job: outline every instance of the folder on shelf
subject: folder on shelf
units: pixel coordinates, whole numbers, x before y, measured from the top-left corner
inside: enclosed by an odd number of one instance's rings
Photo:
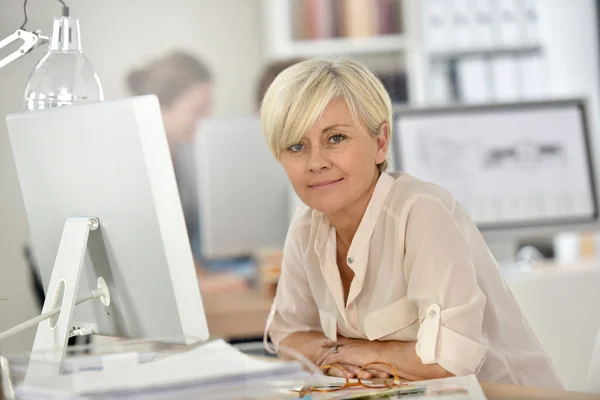
[[[316,39],[329,38],[335,36],[334,17],[334,0],[303,0],[304,10],[305,39]]]
[[[522,44],[522,36],[520,30],[519,18],[521,14],[520,10],[521,6],[520,0],[496,0],[496,5],[494,15],[494,26],[497,38],[497,44],[506,47],[516,46]]]
[[[471,13],[471,36],[472,38],[471,42],[474,48],[492,48],[495,44],[493,21],[493,8],[494,4],[493,0],[469,0],[469,9]]]
[[[425,41],[430,50],[439,51],[449,50],[453,48],[454,42],[452,37],[453,33],[452,15],[452,3],[447,0],[424,0],[423,3],[424,10],[423,15],[423,26]]]
[[[520,97],[519,82],[520,82],[517,57],[513,56],[496,56],[491,59],[490,63],[492,87],[492,93],[494,101],[512,101],[517,99]]]
[[[402,31],[401,24],[401,17],[400,0],[374,0],[376,4],[376,14],[377,20],[376,22],[377,34],[383,35],[400,33]]]
[[[457,73],[459,100],[469,103],[476,103],[491,101],[491,86],[489,68],[489,62],[483,57],[476,57],[461,58],[457,63]]]
[[[539,19],[538,0],[522,0],[520,11],[521,14],[519,19],[521,26],[522,42],[528,44],[539,44]]]
[[[432,103],[439,104],[445,104],[453,101],[451,80],[450,77],[450,65],[446,62],[437,62],[432,64],[430,72],[431,73],[430,86],[430,95]]]
[[[365,37],[374,36],[376,33],[375,21],[376,22],[375,8],[373,6],[375,3],[371,1],[359,0],[344,0],[342,8],[342,31],[346,37]]]
[[[291,28],[292,38],[294,40],[302,39],[306,39],[307,35],[305,23],[305,6],[303,0],[290,0],[290,16],[289,14]]]
[[[472,5],[470,0],[451,0],[452,8],[452,13],[451,17],[454,42],[454,48],[461,50],[468,50],[473,48],[473,17],[474,15],[470,6]]]
[[[539,99],[549,94],[549,84],[545,66],[545,62],[543,58],[540,54],[527,54],[519,57],[518,62],[518,66],[520,75],[521,97],[525,99]]]

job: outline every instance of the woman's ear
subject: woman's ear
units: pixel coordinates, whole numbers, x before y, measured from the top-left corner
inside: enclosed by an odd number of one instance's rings
[[[377,143],[376,164],[381,164],[386,160],[389,147],[389,138],[390,136],[389,125],[387,122],[383,122],[379,128],[379,133],[376,139]]]

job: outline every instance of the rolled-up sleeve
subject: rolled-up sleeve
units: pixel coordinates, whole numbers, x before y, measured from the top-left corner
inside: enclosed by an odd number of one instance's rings
[[[416,347],[417,353],[424,364],[437,364],[455,375],[477,374],[486,356],[488,342],[482,333],[483,315],[487,299],[478,285],[477,274],[464,224],[471,223],[456,215],[455,204],[449,206],[438,198],[422,196],[416,199],[410,208],[406,221],[405,254],[404,266],[408,289],[407,298],[418,305],[420,322]]]
[[[285,241],[282,265],[282,269],[274,301],[274,316],[269,331],[271,339],[276,347],[289,335],[296,332],[315,331],[321,331],[318,309],[309,286],[297,238],[295,234],[294,224],[293,222]]]

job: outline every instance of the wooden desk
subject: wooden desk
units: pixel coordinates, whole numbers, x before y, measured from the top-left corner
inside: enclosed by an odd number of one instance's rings
[[[240,293],[203,295],[203,301],[209,330],[211,337],[218,337],[228,339],[237,339],[262,337],[268,315],[270,311],[271,301],[264,298],[256,292],[244,292]]]
[[[560,400],[593,400],[600,400],[600,394],[595,394],[561,391],[551,390],[529,387],[491,383],[481,383],[481,386],[486,396],[490,400],[514,400],[555,400],[553,399]]]

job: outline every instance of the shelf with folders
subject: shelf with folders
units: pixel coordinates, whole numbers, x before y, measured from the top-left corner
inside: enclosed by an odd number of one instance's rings
[[[374,37],[362,37],[326,38],[311,40],[295,40],[278,53],[276,58],[290,58],[294,57],[298,58],[319,57],[344,56],[386,52],[396,52],[403,51],[407,45],[404,36],[399,34]]]
[[[363,61],[376,72],[383,70],[397,74],[403,74],[409,103],[417,105],[465,102],[489,102],[543,97],[548,92],[544,32],[540,31],[541,9],[547,9],[549,4],[534,0],[264,0],[265,56],[266,60],[298,58],[345,56]],[[351,14],[358,6],[365,10],[357,20],[364,25],[360,28],[348,29],[344,22],[348,5]],[[377,25],[382,3],[396,8],[390,13],[398,20],[389,24],[383,29]],[[387,64],[382,66],[372,60],[383,56],[387,57]],[[404,96],[397,96],[402,103]]]
[[[539,51],[530,52],[492,53],[484,55],[472,54],[462,57],[441,59],[429,65],[428,96],[428,102],[435,104],[462,103],[484,103],[511,102],[525,100],[538,100],[548,97],[551,92],[548,65],[543,53]]]
[[[519,55],[536,54],[542,54],[542,46],[536,42],[531,44],[524,44],[516,46],[497,46],[491,47],[475,46],[468,49],[454,49],[434,50],[429,52],[429,57],[432,62],[441,62],[450,60],[454,60],[480,56],[485,57],[492,57],[513,56],[518,57]]]
[[[424,45],[426,51],[433,55],[454,55],[478,53],[517,52],[541,47],[539,23],[540,6],[538,0],[422,0],[420,4],[421,10]]]
[[[404,103],[411,97],[409,93],[411,80],[407,75],[408,68],[406,55],[412,46],[407,31],[411,24],[406,22],[407,15],[406,4],[412,0],[262,0],[263,9],[265,54],[266,60],[278,60],[319,57],[349,57],[365,63],[381,78],[394,102]]]
[[[402,13],[403,0],[263,0],[266,32],[267,54],[268,58],[275,59],[298,57],[342,56],[346,55],[395,52],[403,52],[407,46],[403,30]]]
[[[543,98],[551,91],[547,78],[547,66],[539,28],[540,8],[545,5],[536,0],[424,0],[420,3],[423,41],[422,52],[429,79],[426,83],[428,103],[478,103],[512,101]]]

